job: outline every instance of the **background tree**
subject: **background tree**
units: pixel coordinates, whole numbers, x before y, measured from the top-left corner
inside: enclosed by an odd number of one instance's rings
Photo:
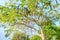
[[[19,32],[15,32],[12,37],[12,40],[28,40],[26,39],[30,40],[29,39],[29,37],[27,38],[26,34],[24,33]]]

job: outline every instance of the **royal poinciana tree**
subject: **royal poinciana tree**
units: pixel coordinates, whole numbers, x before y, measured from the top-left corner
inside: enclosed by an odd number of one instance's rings
[[[58,0],[9,0],[10,1],[5,4],[5,6],[0,6],[0,22],[4,22],[5,24],[6,22],[10,24],[10,26],[9,29],[10,31],[9,32],[10,32],[10,35],[13,32],[17,30],[22,30],[20,27],[24,27],[24,29],[23,30],[26,32],[25,30],[27,30],[28,28],[30,28],[32,32],[33,30],[38,33],[39,36],[42,38],[42,40],[50,40],[52,38],[52,36],[54,36],[55,35],[55,31],[49,28],[53,27],[53,26],[57,26],[55,24],[56,21],[59,21],[60,19],[59,16],[60,16],[59,11],[58,11],[60,6],[59,1]],[[37,25],[35,29],[35,25]],[[36,28],[38,28],[37,30]],[[7,34],[9,34],[8,32]],[[37,27],[37,26],[39,26]],[[7,30],[8,31],[8,30]],[[27,31],[28,32],[28,31]]]

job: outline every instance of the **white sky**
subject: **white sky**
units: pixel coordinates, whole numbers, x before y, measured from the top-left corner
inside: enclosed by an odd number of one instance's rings
[[[8,2],[8,0],[0,0],[0,5],[4,5],[5,2]]]

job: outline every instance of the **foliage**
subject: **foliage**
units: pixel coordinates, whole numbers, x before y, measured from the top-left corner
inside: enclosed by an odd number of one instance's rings
[[[41,37],[37,35],[33,35],[31,39],[32,40],[42,40],[42,38]]]
[[[27,38],[27,35],[23,33],[19,32],[15,32],[12,37],[12,40],[28,40],[30,38]]]
[[[60,14],[58,10],[60,10],[58,8],[60,5],[57,0],[55,0],[56,4],[53,4],[54,1],[51,0],[9,0],[9,3],[6,4],[6,6],[0,6],[0,22],[4,22],[5,23],[8,22],[10,25],[9,29],[5,31],[8,31],[8,33],[6,35],[7,38],[13,32],[16,31],[17,28],[21,27],[22,24],[26,28],[28,27],[28,28],[30,28],[35,30],[35,33],[37,31],[37,33],[39,33],[39,34],[44,34],[44,35],[42,35],[43,37],[42,39],[45,38],[44,40],[50,40],[50,38],[56,34],[59,35],[59,32],[58,32],[58,34],[57,34],[57,31],[59,31],[59,30],[55,30],[55,27],[56,27],[55,22],[60,21]],[[35,26],[34,26],[35,24],[38,25],[39,29],[38,30],[36,30],[36,28],[34,28]],[[21,3],[21,4],[17,4],[17,2]],[[16,27],[15,25],[19,25]],[[40,32],[38,32],[38,30],[39,30]],[[11,27],[13,25],[13,27]],[[42,33],[41,30],[42,30]],[[18,27],[18,26],[20,26]],[[40,29],[40,28],[42,28]],[[14,29],[16,29],[14,30]],[[34,25],[33,25],[34,24]],[[17,37],[17,36],[16,36]],[[38,39],[39,39],[39,38]]]
[[[56,33],[56,40],[60,40],[60,27],[56,27],[55,29]]]

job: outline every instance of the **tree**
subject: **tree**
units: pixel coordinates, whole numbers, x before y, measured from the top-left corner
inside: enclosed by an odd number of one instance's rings
[[[3,10],[2,12],[0,12],[1,14],[0,13],[1,17],[0,18],[1,20],[0,20],[1,22],[8,22],[10,24],[11,27],[12,25],[16,27],[13,27],[13,29],[18,28],[22,26],[17,27],[15,25],[24,25],[25,28],[29,27],[28,28],[31,28],[31,30],[34,29],[39,35],[42,38],[42,40],[49,40],[51,33],[50,33],[51,29],[49,29],[51,27],[51,25],[55,26],[55,23],[54,22],[59,21],[60,18],[59,17],[60,17],[60,15],[57,9],[58,9],[58,6],[60,5],[59,3],[57,3],[57,0],[55,0],[56,1],[56,4],[53,5],[52,2],[55,2],[51,0],[15,0],[16,1],[15,3],[13,2],[14,0],[10,0],[10,4],[7,3],[7,5],[6,5],[7,7],[2,7],[2,9],[1,10]],[[19,8],[19,11],[18,10],[16,10],[16,3],[19,1],[21,2],[20,6],[19,6],[20,8]],[[35,24],[38,25],[39,28],[39,30],[36,29],[36,28],[34,28],[34,26]],[[24,10],[24,7],[26,7],[27,8],[27,10]],[[5,15],[5,13],[7,14]],[[39,33],[38,31],[40,31]],[[55,9],[55,8],[57,8]],[[27,11],[27,10],[29,10]],[[16,12],[16,11],[18,11]],[[30,11],[28,12],[28,11]],[[18,5],[18,4],[17,5]],[[27,7],[26,6],[27,6]],[[8,15],[7,15],[8,14]],[[34,25],[33,25],[34,24]],[[20,29],[19,29],[20,30]],[[52,32],[53,32],[53,31]],[[49,33],[48,32],[49,32]]]
[[[28,39],[29,40],[29,36],[27,39],[27,35],[23,33],[19,32],[15,32],[12,37],[12,40],[27,40]]]

